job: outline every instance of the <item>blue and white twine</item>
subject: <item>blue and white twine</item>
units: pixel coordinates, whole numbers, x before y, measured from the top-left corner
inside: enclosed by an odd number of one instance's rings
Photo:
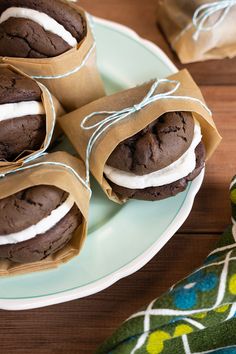
[[[191,101],[200,104],[202,108],[206,110],[209,115],[211,115],[211,112],[204,102],[199,99],[193,97],[187,96],[177,96],[173,95],[179,88],[181,84],[179,81],[166,79],[157,79],[153,84],[150,89],[146,96],[143,98],[141,102],[130,107],[123,109],[119,111],[104,111],[94,112],[88,115],[82,120],[81,124],[81,128],[85,130],[90,130],[95,129],[90,138],[87,145],[85,162],[86,166],[86,183],[90,184],[89,183],[90,179],[90,159],[91,153],[95,144],[102,135],[112,126],[118,123],[131,116],[136,117],[132,114],[139,112],[147,106],[157,101],[166,99],[171,100],[182,100]],[[161,84],[165,84],[167,83],[173,85],[173,87],[167,91],[163,93],[155,93]],[[103,115],[107,116],[100,121],[94,124],[87,125],[88,121],[97,116],[103,116]]]
[[[32,169],[43,166],[49,166],[60,167],[67,170],[68,171],[77,178],[88,191],[89,191],[91,197],[92,192],[89,186],[79,174],[70,166],[66,164],[61,162],[49,161],[42,161],[44,162],[33,163],[35,164],[23,166],[10,171],[4,172],[6,173],[0,173],[0,178],[3,178],[9,175],[10,175],[24,171],[31,169]],[[45,155],[47,154],[42,154]]]
[[[34,79],[43,80],[48,80],[61,79],[66,78],[76,73],[82,69],[83,68],[90,57],[92,53],[95,49],[96,48],[96,44],[95,41],[84,58],[81,64],[75,68],[69,71],[62,74],[56,75],[45,76],[41,75],[36,75],[30,76]]]
[[[198,40],[199,37],[201,32],[207,32],[212,31],[222,23],[225,19],[232,7],[236,5],[236,0],[220,0],[218,1],[204,4],[198,7],[194,13],[192,22],[196,30],[193,36],[193,40]],[[215,22],[211,25],[207,25],[207,23],[212,16],[218,14],[216,13],[220,12],[218,17]]]

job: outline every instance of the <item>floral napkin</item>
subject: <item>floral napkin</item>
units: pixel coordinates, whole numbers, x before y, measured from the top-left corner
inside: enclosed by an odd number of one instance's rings
[[[133,315],[98,349],[97,354],[179,354],[187,354],[214,353],[221,354],[236,353],[236,176],[230,185],[230,194],[232,205],[232,223],[223,234],[218,245],[209,255],[203,265],[188,277],[177,284],[161,297],[152,301],[149,305]]]

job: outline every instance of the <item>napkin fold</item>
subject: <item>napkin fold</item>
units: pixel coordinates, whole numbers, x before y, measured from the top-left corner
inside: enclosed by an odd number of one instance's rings
[[[236,353],[236,176],[230,186],[230,195],[232,206],[232,223],[223,234],[217,246],[209,255],[202,266],[189,276],[172,287],[169,291],[159,298],[154,300],[148,305],[125,321],[107,341],[97,350],[96,354],[178,354],[187,354],[214,353],[221,354]]]

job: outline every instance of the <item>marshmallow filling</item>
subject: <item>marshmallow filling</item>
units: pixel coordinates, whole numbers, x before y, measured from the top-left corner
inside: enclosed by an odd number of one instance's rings
[[[52,33],[60,37],[72,47],[76,47],[77,43],[77,39],[73,37],[71,33],[64,28],[64,27],[51,17],[48,15],[42,12],[35,10],[27,8],[15,7],[11,7],[9,8],[3,12],[0,18],[0,23],[2,23],[6,21],[10,18],[22,18],[34,21],[34,22],[39,24],[44,30]]]
[[[17,118],[30,115],[41,115],[45,114],[45,110],[43,105],[41,102],[35,101],[28,101],[24,102],[14,103],[4,104],[0,105],[0,122],[5,120]]]
[[[117,169],[107,165],[105,165],[104,169],[104,173],[107,178],[111,181],[117,185],[130,189],[143,189],[151,187],[158,187],[170,184],[177,181],[182,178],[188,176],[196,167],[196,159],[195,150],[197,146],[198,146],[202,139],[200,124],[195,120],[194,132],[194,136],[191,144],[187,151],[177,160],[168,166],[162,169],[152,173],[141,176],[137,175]]]
[[[45,233],[51,229],[67,215],[74,205],[74,199],[70,195],[66,201],[57,208],[52,211],[50,215],[46,217],[36,224],[26,229],[19,232],[6,235],[0,235],[0,246],[3,245],[15,244],[29,240],[34,238],[37,236]]]

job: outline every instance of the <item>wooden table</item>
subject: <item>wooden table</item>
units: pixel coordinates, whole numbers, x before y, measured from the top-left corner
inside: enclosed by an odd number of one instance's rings
[[[45,354],[53,353],[58,354],[80,354],[93,353],[96,347],[124,320],[131,314],[154,298],[160,295],[181,278],[185,276],[201,263],[204,258],[213,247],[230,219],[229,188],[230,179],[236,172],[236,144],[235,140],[236,114],[236,59],[192,64],[187,67],[203,90],[206,100],[214,113],[215,120],[224,139],[220,147],[207,166],[206,176],[204,184],[196,199],[191,215],[181,229],[152,261],[137,273],[119,282],[110,288],[96,295],[80,300],[47,308],[23,312],[0,312],[0,353]],[[179,68],[183,67],[170,50],[164,38],[158,29],[156,23],[156,4],[158,0],[98,0],[81,0],[80,4],[93,14],[111,20],[119,22],[132,28],[142,36],[151,40],[158,45],[166,52]]]

